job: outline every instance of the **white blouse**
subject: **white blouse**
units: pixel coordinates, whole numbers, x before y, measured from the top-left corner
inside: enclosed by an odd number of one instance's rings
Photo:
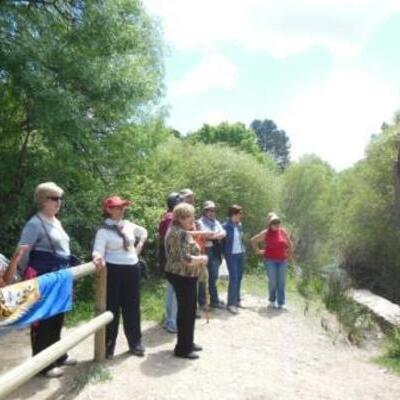
[[[106,218],[105,223],[109,225],[118,225],[129,241],[129,246],[128,250],[125,250],[123,240],[116,232],[105,228],[101,228],[97,231],[94,243],[92,256],[102,256],[107,263],[123,265],[135,265],[139,260],[134,246],[136,238],[138,238],[142,241],[146,241],[148,233],[146,229],[127,220],[115,221],[109,218]]]

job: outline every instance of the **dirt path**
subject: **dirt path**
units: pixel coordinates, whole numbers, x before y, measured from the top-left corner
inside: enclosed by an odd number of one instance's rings
[[[225,311],[218,311],[208,325],[203,318],[196,324],[196,342],[204,346],[200,360],[191,361],[174,358],[171,352],[175,340],[174,335],[168,334],[155,324],[144,324],[144,340],[147,350],[147,356],[141,359],[127,354],[125,338],[120,334],[116,358],[105,364],[113,378],[103,383],[90,383],[79,388],[78,384],[87,373],[92,355],[92,339],[88,340],[70,352],[81,361],[79,367],[71,368],[62,380],[49,380],[36,377],[8,399],[75,400],[185,399],[254,400],[268,399],[303,400],[337,399],[344,400],[394,400],[400,396],[400,379],[368,361],[373,354],[372,349],[359,349],[341,342],[334,344],[331,337],[322,330],[320,316],[310,311],[305,317],[303,303],[298,299],[298,304],[290,303],[290,311],[283,313],[266,309],[265,300],[247,295],[245,299],[248,307],[237,316],[232,316]],[[28,335],[21,331],[13,344],[22,343],[17,356],[16,352],[4,351],[4,339],[0,338],[1,354],[1,366],[16,362],[19,357],[29,354],[27,347]]]

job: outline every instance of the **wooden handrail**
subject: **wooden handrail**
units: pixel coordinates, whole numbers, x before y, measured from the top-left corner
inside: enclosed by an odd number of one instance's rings
[[[85,339],[90,335],[102,328],[107,324],[112,321],[113,315],[109,310],[85,324],[79,327],[67,336],[11,370],[0,377],[0,399],[4,399],[9,394],[15,390],[50,364],[55,361],[73,347]]]
[[[97,271],[95,264],[91,262],[70,268],[74,280],[96,272],[96,302],[95,307],[96,317],[77,329],[66,337],[60,340],[28,360],[19,365],[0,377],[0,399],[4,398],[57,359],[90,335],[95,333],[95,338],[94,357],[96,362],[104,361],[105,357],[105,326],[113,320],[113,315],[110,311],[106,311],[106,300],[107,272],[106,268]]]

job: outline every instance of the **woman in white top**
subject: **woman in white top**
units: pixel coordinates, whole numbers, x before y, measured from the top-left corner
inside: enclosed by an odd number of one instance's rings
[[[147,238],[147,230],[127,220],[123,219],[125,210],[132,202],[116,196],[105,198],[103,205],[103,210],[106,218],[96,235],[92,257],[97,267],[107,267],[107,310],[113,312],[115,319],[106,327],[106,358],[113,358],[118,331],[120,311],[122,311],[123,324],[129,347],[131,353],[138,356],[144,356],[144,348],[141,343],[140,312],[140,270],[138,262],[138,257]]]

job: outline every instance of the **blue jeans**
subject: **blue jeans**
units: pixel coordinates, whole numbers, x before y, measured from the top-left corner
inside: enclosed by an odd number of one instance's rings
[[[220,264],[221,264],[221,257],[215,256],[212,248],[209,249],[207,249],[208,261],[207,267],[209,276],[208,282],[210,297],[210,305],[218,305],[220,302],[218,294],[217,286],[217,282]],[[198,302],[200,306],[204,306],[207,302],[206,299],[205,286],[203,283],[199,283],[198,298]]]
[[[269,301],[274,302],[277,300],[279,306],[285,305],[285,283],[286,273],[288,262],[268,259],[264,261],[265,267],[266,267],[269,284]]]
[[[229,274],[228,298],[227,305],[230,306],[235,306],[241,301],[240,294],[241,282],[243,274],[244,252],[239,254],[235,254],[227,255],[225,257]]]
[[[167,286],[166,307],[166,317],[164,323],[164,327],[168,330],[176,330],[177,328],[177,301],[174,289],[170,282],[168,280],[167,282]]]

